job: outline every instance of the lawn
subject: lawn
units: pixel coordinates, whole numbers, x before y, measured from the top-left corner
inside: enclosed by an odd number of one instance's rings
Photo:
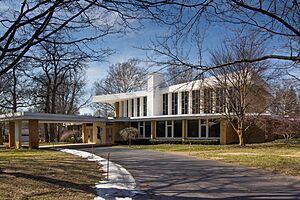
[[[173,144],[145,145],[134,145],[130,148],[144,149],[168,152],[172,152],[187,155],[194,156],[200,158],[218,160],[226,162],[240,165],[253,167],[265,169],[273,172],[288,175],[296,176],[300,177],[300,142],[286,143],[281,141],[279,142],[274,142],[258,144],[252,144],[245,147],[241,147],[236,145],[193,145],[185,144],[187,145]]]
[[[0,149],[0,200],[16,199],[40,199],[44,200],[53,199],[69,199],[71,200],[92,199],[96,196],[95,183],[103,179],[103,177],[98,165],[93,162],[88,162],[84,159],[68,154],[62,152],[46,150],[10,150]]]

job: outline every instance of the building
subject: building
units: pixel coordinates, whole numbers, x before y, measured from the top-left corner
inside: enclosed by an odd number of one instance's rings
[[[238,137],[224,114],[225,112],[229,112],[224,95],[224,90],[217,86],[214,78],[207,78],[203,80],[198,80],[176,85],[166,86],[163,74],[157,73],[153,73],[148,76],[148,84],[146,90],[137,92],[103,95],[93,97],[93,102],[98,103],[108,103],[114,105],[115,109],[115,118],[100,118],[88,116],[69,115],[25,112],[0,115],[0,121],[6,124],[10,147],[15,147],[20,148],[24,143],[28,143],[29,148],[38,148],[40,139],[41,132],[39,127],[45,123],[50,124],[66,123],[80,125],[82,133],[82,139],[83,143],[105,144],[113,144],[117,141],[122,140],[119,133],[123,129],[127,127],[136,127],[139,131],[138,138],[142,139],[161,140],[178,140],[182,141],[193,140],[219,140],[221,144],[229,144],[238,142]],[[262,130],[257,127],[253,127],[247,131],[246,143],[262,142],[267,139],[266,129]],[[250,115],[257,111],[259,107],[264,107],[265,98],[255,95],[250,94],[248,99],[256,99],[255,103],[249,113]]]
[[[227,110],[222,89],[216,86],[216,82],[214,77],[202,80],[198,80],[171,86],[165,86],[165,81],[162,73],[153,73],[148,76],[148,85],[146,91],[139,91],[135,92],[95,96],[93,98],[93,102],[98,103],[106,103],[113,104],[115,108],[115,119],[125,126],[129,126],[136,127],[139,131],[139,138],[147,139],[166,140],[220,140],[220,144],[230,144],[238,141],[236,134],[224,115]],[[247,142],[260,142],[265,140],[265,135],[260,132],[257,128]],[[114,131],[116,141],[119,139],[118,132]],[[112,119],[111,123],[115,123]]]

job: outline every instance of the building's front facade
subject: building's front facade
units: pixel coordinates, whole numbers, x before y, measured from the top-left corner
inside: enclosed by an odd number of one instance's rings
[[[140,134],[138,138],[145,138],[161,140],[170,140],[174,139],[191,140],[199,139],[212,140],[220,140],[220,144],[225,144],[237,142],[237,138],[232,128],[227,121],[224,113],[226,109],[223,91],[215,86],[215,78],[209,78],[166,87],[163,75],[159,73],[153,73],[148,76],[148,83],[147,90],[135,92],[96,96],[93,97],[93,102],[98,103],[109,103],[115,105],[115,118],[121,120],[127,121],[129,125],[138,129]]]

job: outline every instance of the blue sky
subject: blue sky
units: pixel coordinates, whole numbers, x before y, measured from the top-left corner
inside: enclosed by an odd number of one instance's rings
[[[110,36],[105,38],[102,45],[107,46],[117,51],[116,53],[109,57],[107,59],[105,62],[94,62],[90,63],[86,72],[87,82],[87,93],[90,94],[93,86],[94,82],[103,78],[107,74],[106,72],[110,65],[120,62],[123,62],[131,58],[137,58],[142,60],[146,59],[146,54],[147,52],[136,47],[141,47],[145,46],[150,45],[152,39],[154,41],[156,36],[163,35],[167,31],[167,27],[163,27],[153,23],[146,23],[140,31],[128,33],[128,34],[121,37],[115,36]],[[217,29],[221,27],[210,27],[206,31],[206,37],[203,44],[205,50],[207,50],[217,46],[220,44],[224,36],[225,30],[221,36]],[[91,114],[92,110],[87,107],[80,110],[81,114]],[[153,68],[148,70],[151,72],[160,68]],[[192,49],[190,52],[192,55],[195,51]],[[207,54],[203,56],[207,56]]]

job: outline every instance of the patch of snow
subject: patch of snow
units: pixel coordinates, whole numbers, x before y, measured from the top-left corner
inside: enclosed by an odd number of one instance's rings
[[[139,190],[135,181],[133,177],[125,168],[120,165],[113,162],[109,161],[109,180],[99,181],[96,185],[97,194],[98,196],[93,199],[96,200],[132,200],[132,197],[139,193]],[[56,149],[64,152],[69,153],[86,159],[89,161],[93,161],[98,163],[102,168],[101,168],[105,173],[105,178],[107,175],[107,168],[108,160],[94,154],[88,152],[70,149]]]

